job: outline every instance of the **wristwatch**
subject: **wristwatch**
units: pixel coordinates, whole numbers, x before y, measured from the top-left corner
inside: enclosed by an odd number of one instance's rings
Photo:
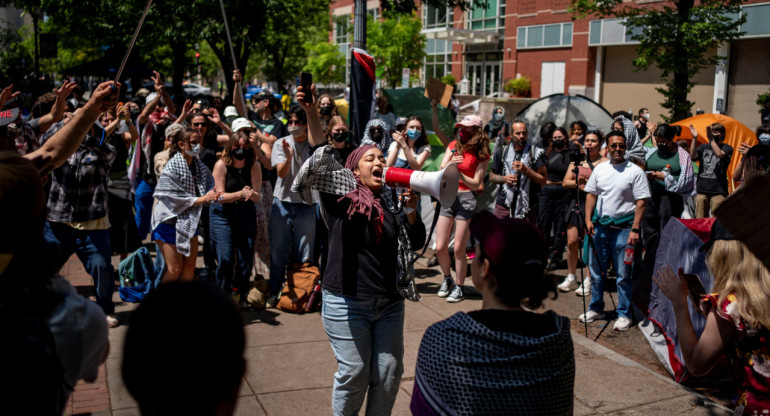
[[[632,227],[631,232],[638,233],[636,234],[640,233],[640,229],[638,228],[633,228]]]

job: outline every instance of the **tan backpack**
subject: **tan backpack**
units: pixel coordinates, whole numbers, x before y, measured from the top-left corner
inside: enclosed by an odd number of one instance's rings
[[[283,287],[278,303],[276,307],[284,311],[292,313],[301,313],[306,312],[306,307],[314,288],[319,281],[321,276],[319,269],[311,263],[300,264],[298,263],[292,263],[287,269],[286,281]]]

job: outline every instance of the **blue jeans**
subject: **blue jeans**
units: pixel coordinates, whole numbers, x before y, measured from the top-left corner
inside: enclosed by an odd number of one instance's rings
[[[618,298],[617,311],[618,315],[631,319],[632,317],[630,310],[632,291],[632,285],[631,266],[624,263],[624,257],[630,229],[611,228],[597,225],[595,229],[595,234],[592,239],[594,247],[599,255],[591,255],[589,263],[591,278],[591,302],[588,308],[597,312],[603,312],[605,304],[603,299],[604,283],[602,272],[606,274],[611,260],[617,275],[616,281]]]
[[[313,250],[315,239],[315,206],[302,203],[290,203],[274,198],[269,223],[270,249],[271,264],[270,269],[270,279],[269,283],[271,293],[275,294],[279,292],[285,280],[285,270],[291,254],[293,254],[293,262],[306,263],[312,262]]]
[[[324,290],[321,313],[323,324],[338,363],[338,369],[334,376],[332,410],[334,415],[358,415],[368,389],[366,415],[388,415],[392,412],[404,368],[403,363],[404,347],[403,334],[405,309],[403,299],[396,300],[378,299],[358,299],[342,295],[336,295]]]
[[[256,214],[256,208],[252,201],[246,202],[237,202],[225,205],[221,204],[215,204],[210,207],[210,234],[217,260],[216,277],[216,284],[229,294],[235,287],[239,294],[245,295],[248,291],[248,283],[254,260],[254,247],[257,229]],[[235,257],[237,252],[237,265]]]
[[[135,219],[140,239],[144,240],[150,231],[153,202],[153,197],[154,187],[141,179],[135,192]]]
[[[59,257],[54,259],[57,269],[64,265],[72,254],[76,253],[86,270],[93,280],[97,303],[107,315],[114,314],[114,304],[112,298],[114,291],[114,269],[111,263],[111,243],[110,230],[78,230],[64,224],[46,221],[44,232],[44,238],[50,244],[57,244],[60,248]]]

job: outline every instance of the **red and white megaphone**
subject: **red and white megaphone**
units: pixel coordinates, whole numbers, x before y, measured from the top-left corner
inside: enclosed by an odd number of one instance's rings
[[[408,169],[393,167],[389,167],[385,168],[384,177],[387,185],[393,187],[397,187],[408,188],[420,192],[426,193],[438,199],[442,206],[450,206],[454,201],[458,192],[459,178],[459,172],[456,165],[450,165],[441,171],[433,172],[416,171]]]

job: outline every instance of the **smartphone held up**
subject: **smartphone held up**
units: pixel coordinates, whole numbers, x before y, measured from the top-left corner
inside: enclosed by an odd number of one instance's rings
[[[313,98],[312,94],[311,87],[313,83],[312,78],[312,73],[302,72],[300,74],[300,85],[304,94],[303,100],[302,101],[306,103],[313,103]]]

